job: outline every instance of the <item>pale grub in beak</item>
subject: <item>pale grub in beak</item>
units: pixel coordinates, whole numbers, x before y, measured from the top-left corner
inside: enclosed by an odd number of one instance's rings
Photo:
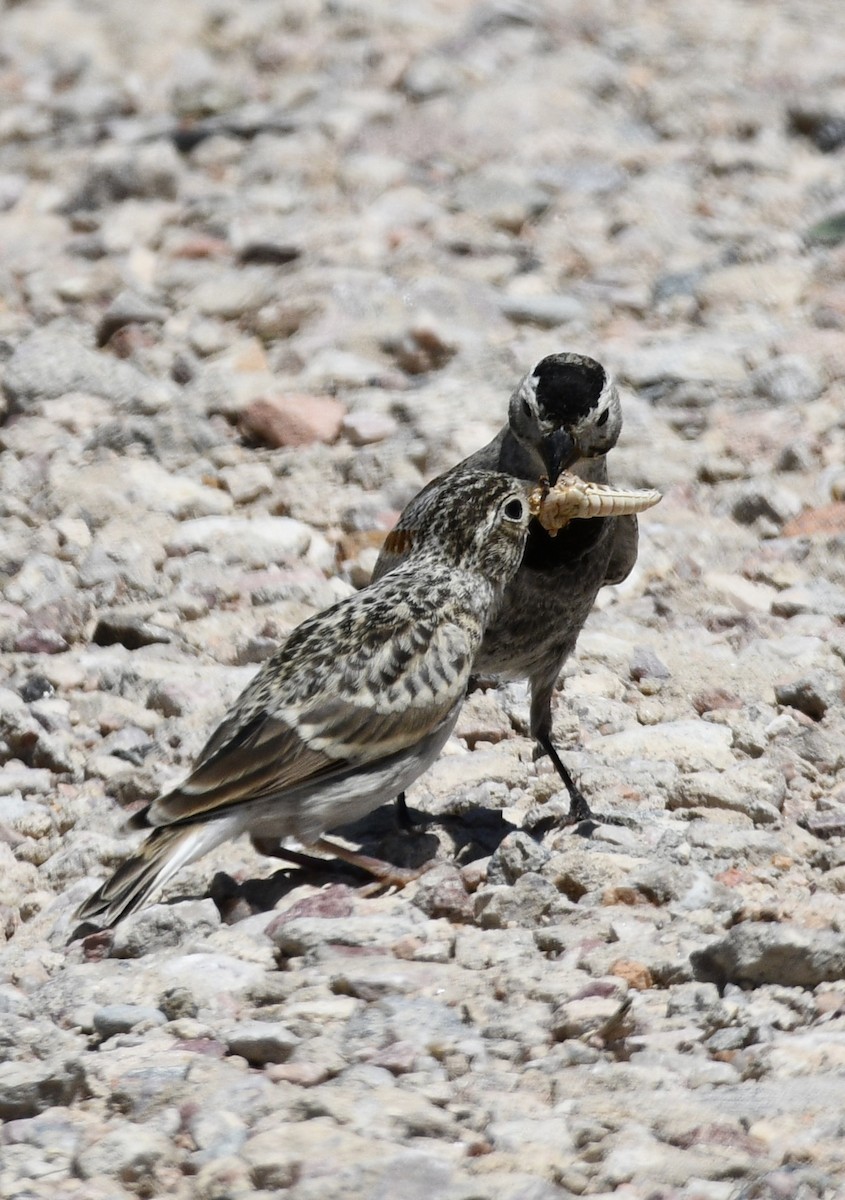
[[[531,511],[552,537],[572,520],[596,517],[614,517],[639,513],[657,504],[663,496],[656,489],[627,489],[583,480],[570,472],[562,472],[554,487],[540,486],[533,491],[530,498]]]

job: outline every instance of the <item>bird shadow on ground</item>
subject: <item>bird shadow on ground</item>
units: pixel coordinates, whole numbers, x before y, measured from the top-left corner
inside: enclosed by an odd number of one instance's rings
[[[430,815],[415,809],[408,809],[414,826],[408,831],[398,828],[395,806],[390,802],[357,821],[331,832],[353,844],[362,853],[399,867],[414,869],[441,862],[454,864],[459,867],[492,855],[504,839],[518,829],[498,811],[479,807],[456,814]],[[318,887],[341,883],[354,887],[372,884],[372,876],[362,869],[339,859],[315,857],[304,854],[300,863],[285,865],[270,875],[239,880],[221,870],[212,879],[207,895],[213,900],[225,924],[234,924],[252,915],[271,911],[291,892],[305,883]],[[95,924],[84,923],[73,932],[71,939],[85,938],[100,931]],[[199,898],[193,894],[179,894],[163,902],[169,905]],[[529,832],[538,839],[547,831],[542,821]],[[585,822],[575,831],[589,837],[590,822]],[[558,823],[554,817],[549,817],[552,826]]]
[[[500,812],[478,808],[457,816],[444,815],[431,817],[417,810],[410,810],[415,825],[411,831],[398,830],[394,806],[387,803],[357,822],[339,828],[331,833],[355,845],[361,853],[400,867],[413,869],[431,864],[438,858],[461,866],[492,854],[504,838],[516,829]],[[372,884],[372,877],[360,868],[337,859],[312,857],[307,862],[283,867],[266,878],[251,878],[239,882],[224,872],[218,872],[208,892],[220,911],[224,922],[230,924],[256,913],[271,911],[290,892],[304,883],[320,886],[342,882],[352,886]]]

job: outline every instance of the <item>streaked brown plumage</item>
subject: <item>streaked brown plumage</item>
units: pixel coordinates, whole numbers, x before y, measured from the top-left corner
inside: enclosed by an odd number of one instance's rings
[[[132,826],[153,829],[138,851],[79,908],[79,919],[109,926],[145,902],[183,866],[225,840],[247,831],[262,851],[288,837],[337,853],[389,879],[401,873],[323,840],[324,831],[359,818],[410,785],[435,759],[453,728],[487,621],[522,556],[529,521],[528,486],[500,473],[468,471],[447,495],[433,494],[420,508],[420,536],[401,565],[386,579],[301,623],[262,667],[207,742],[187,780],[134,816]]]

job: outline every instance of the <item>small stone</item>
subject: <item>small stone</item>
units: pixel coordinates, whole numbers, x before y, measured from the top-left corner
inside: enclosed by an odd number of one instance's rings
[[[394,418],[388,414],[369,411],[358,411],[345,414],[342,425],[342,433],[353,446],[362,446],[380,442],[393,436],[398,428],[398,424]]]
[[[274,1082],[288,1082],[300,1087],[314,1087],[326,1081],[330,1076],[329,1070],[321,1064],[305,1062],[296,1062],[272,1065],[267,1068],[266,1076]]]
[[[80,1061],[58,1057],[44,1061],[28,1062],[11,1061],[0,1063],[0,1120],[9,1121],[33,1116],[57,1105],[69,1105],[81,1094],[84,1084],[84,1074]]]
[[[714,712],[725,709],[741,709],[744,705],[739,696],[727,689],[721,688],[712,688],[699,692],[692,696],[692,706],[699,715],[709,712]]]
[[[473,907],[477,923],[484,929],[505,929],[510,926],[523,927],[547,922],[569,906],[552,883],[546,878],[530,870],[518,877],[513,885],[488,885],[478,890],[473,897]]]
[[[221,1031],[220,1035],[227,1046],[229,1053],[243,1056],[253,1067],[287,1062],[293,1052],[300,1043],[301,1039],[276,1022],[253,1020],[241,1022],[237,1025]]]
[[[430,918],[442,918],[460,923],[468,923],[472,921],[473,907],[461,872],[450,864],[442,864],[434,867],[423,875],[417,883],[413,899],[413,904]]]
[[[220,473],[220,478],[236,504],[246,504],[271,491],[274,483],[274,477],[270,467],[263,463],[243,463],[231,467],[223,468]]]
[[[248,319],[265,304],[272,301],[276,294],[275,272],[265,266],[243,266],[228,270],[220,264],[210,277],[204,279],[193,288],[189,296],[189,304],[204,317],[235,321]]]
[[[148,1029],[164,1023],[167,1018],[159,1009],[151,1006],[130,1004],[110,1004],[95,1010],[92,1018],[94,1030],[104,1039],[141,1027]]]
[[[819,397],[823,389],[823,384],[817,369],[811,361],[800,355],[785,355],[767,362],[752,374],[751,383],[754,391],[776,405],[786,405],[799,406],[811,403]]]
[[[638,990],[647,990],[654,986],[653,978],[647,966],[643,963],[627,959],[619,959],[610,966],[610,974],[618,977],[627,983],[629,987]]]
[[[831,617],[838,621],[845,621],[845,588],[823,581],[817,583],[796,585],[783,590],[772,600],[771,611],[774,616],[790,617],[806,613],[815,613]]]
[[[85,173],[77,189],[65,202],[64,211],[70,213],[107,208],[131,198],[146,199],[174,199],[178,192],[179,183],[184,173],[184,166],[173,145],[164,139],[158,139],[153,143],[136,147],[129,151],[110,142],[87,162]]]
[[[604,1028],[611,1024],[620,1012],[626,990],[620,978],[617,993],[608,996],[590,995],[565,1001],[554,1009],[551,1020],[551,1031],[556,1040],[563,1040],[582,1037],[592,1034],[600,1034]]]
[[[249,1166],[252,1183],[257,1187],[265,1188],[273,1192],[285,1191],[294,1186],[300,1173],[303,1151],[298,1145],[295,1137],[291,1139],[281,1137],[279,1130],[271,1129],[254,1135],[243,1146],[243,1157]]]
[[[178,945],[189,936],[197,937],[208,936],[220,927],[220,916],[216,906],[210,899],[185,901],[174,905],[157,904],[141,909],[126,916],[115,929],[111,952],[113,958],[140,958],[157,950]]]
[[[710,767],[723,769],[733,765],[734,758],[731,748],[733,736],[729,728],[704,721],[683,719],[650,726],[636,726],[595,739],[592,748],[612,760],[636,758],[674,762],[680,767],[699,769]]]
[[[845,935],[818,929],[806,930],[797,926],[764,922],[744,922],[731,929],[725,937],[692,954],[691,961],[697,979],[714,982],[722,988],[726,982],[746,987],[757,987],[768,984],[790,987],[812,988],[825,981],[842,979],[845,974]]]
[[[671,672],[654,651],[647,647],[637,646],[634,650],[634,654],[629,665],[629,675],[635,682],[647,677],[662,679],[671,678]]]
[[[105,1176],[114,1176],[128,1184],[142,1184],[148,1189],[162,1167],[172,1163],[177,1155],[170,1136],[144,1125],[127,1122],[104,1132],[95,1142],[78,1153],[74,1162],[75,1173],[83,1179]]]
[[[186,1018],[196,1018],[198,1011],[198,1006],[191,992],[186,987],[172,987],[164,991],[159,998],[158,1007],[168,1021],[174,1021]]]
[[[405,377],[398,371],[375,360],[350,352],[327,348],[314,353],[303,373],[303,381],[307,387],[321,393],[333,393],[339,390],[370,387],[401,388],[406,384]]]
[[[732,515],[739,524],[748,525],[762,518],[773,523],[779,527],[797,516],[801,509],[801,501],[795,493],[780,485],[751,482],[743,486],[732,507]]]
[[[290,395],[267,397],[253,401],[241,412],[240,423],[244,433],[272,447],[301,446],[315,442],[332,443],[338,439],[346,413],[344,404],[329,396]]]
[[[527,295],[505,297],[500,303],[502,313],[514,323],[531,324],[543,328],[552,328],[584,319],[586,310],[582,302],[573,297],[562,295]]]
[[[774,587],[761,583],[749,581],[740,575],[721,572],[707,572],[704,581],[708,589],[717,594],[720,600],[740,612],[768,612],[777,593]]]
[[[845,503],[838,501],[808,509],[785,524],[781,531],[782,537],[829,536],[845,534]]]
[[[97,327],[97,345],[103,347],[117,331],[128,324],[162,324],[168,317],[167,309],[132,291],[126,290],[119,293],[110,304],[101,317]]]
[[[102,612],[91,636],[92,643],[101,646],[123,645],[128,649],[137,649],[141,647],[160,643],[169,644],[174,638],[173,632],[146,619],[137,611],[114,610]]]
[[[487,882],[492,885],[504,884],[512,884],[528,871],[539,873],[550,857],[550,852],[526,833],[518,830],[503,839],[490,859],[487,871]]]
[[[18,346],[6,366],[2,386],[13,410],[29,411],[41,403],[72,393],[81,393],[104,397],[126,403],[139,395],[149,381],[135,368],[104,353],[95,351],[68,335],[45,329],[35,332]]]
[[[434,321],[427,320],[418,322],[398,336],[386,339],[383,345],[384,349],[395,357],[398,366],[408,374],[416,376],[440,369],[446,365],[458,351],[458,343],[450,336]]]
[[[775,685],[775,698],[777,703],[796,709],[817,721],[822,720],[832,703],[842,700],[843,687],[838,685],[833,676],[821,671],[792,680],[780,682]]]
[[[455,734],[465,740],[469,748],[473,749],[480,742],[497,743],[512,736],[513,728],[494,691],[476,691],[466,698],[455,728]]]
[[[280,953],[287,957],[300,957],[307,954],[319,953],[328,944],[357,947],[389,946],[415,931],[421,914],[411,909],[409,914],[398,916],[342,916],[329,920],[311,916],[288,918],[285,912],[274,919],[265,929],[266,936],[275,944]]]
[[[182,557],[198,551],[208,552],[226,563],[238,563],[251,568],[265,567],[287,559],[300,559],[306,554],[312,541],[312,530],[302,522],[289,517],[218,517],[210,516],[182,522],[164,546],[169,556]]]
[[[728,772],[700,771],[683,775],[668,797],[667,806],[671,811],[688,808],[725,809],[745,813],[756,824],[772,824],[776,822],[786,793],[782,773],[761,767],[753,763],[741,763]]]

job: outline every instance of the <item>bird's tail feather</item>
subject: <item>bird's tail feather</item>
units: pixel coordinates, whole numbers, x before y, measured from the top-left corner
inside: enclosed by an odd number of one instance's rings
[[[92,922],[103,928],[111,927],[129,913],[148,903],[154,894],[187,863],[199,857],[230,835],[228,822],[205,822],[156,829],[141,846],[138,852],[121,865],[77,910],[76,917],[83,922]]]

